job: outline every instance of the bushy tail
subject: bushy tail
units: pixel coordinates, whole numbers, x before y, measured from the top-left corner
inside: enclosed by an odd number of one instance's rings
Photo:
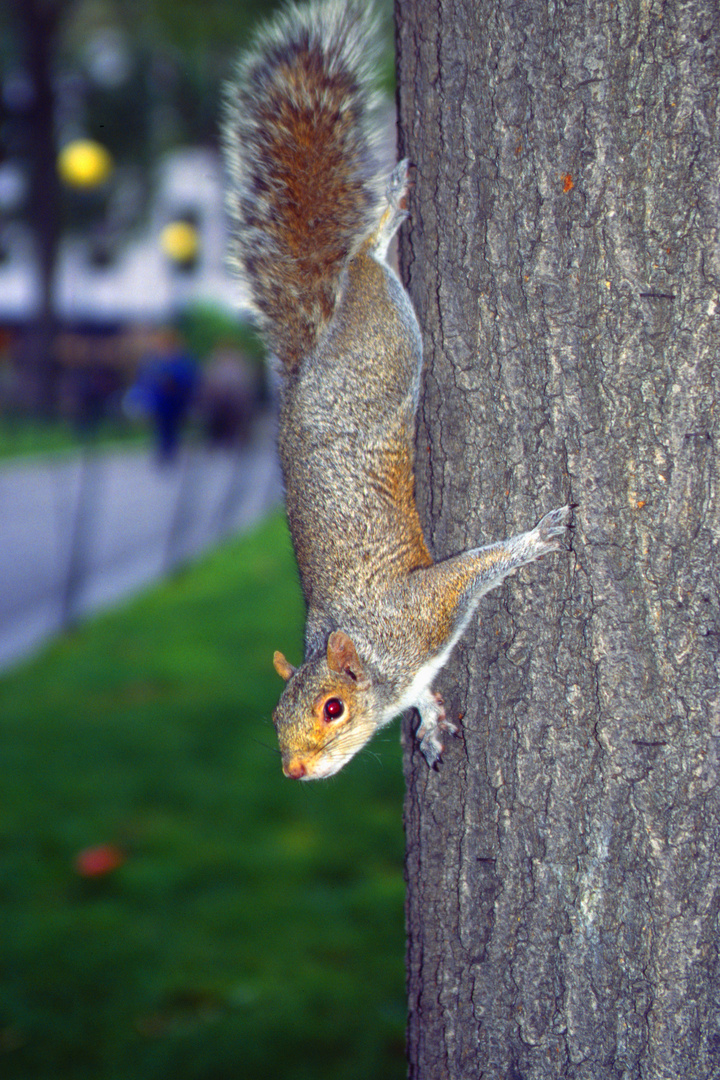
[[[257,36],[251,51],[242,58],[227,92],[224,139],[229,178],[228,206],[233,230],[232,256],[248,286],[269,345],[291,371],[311,349],[333,312],[343,265],[372,227],[378,211],[380,193],[375,156],[376,125],[372,119],[376,104],[372,83],[377,37],[374,15],[364,0],[314,2],[288,8]]]

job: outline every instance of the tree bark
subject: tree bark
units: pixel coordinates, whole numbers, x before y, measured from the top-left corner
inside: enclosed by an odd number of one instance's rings
[[[61,227],[60,182],[57,174],[53,72],[54,53],[63,6],[61,0],[13,0],[12,5],[33,94],[32,104],[27,112],[27,148],[30,184],[28,213],[34,230],[37,262],[39,273],[39,307],[33,323],[28,329],[23,358],[26,379],[31,378],[35,387],[34,404],[40,411],[50,414],[54,411],[55,400],[53,347],[56,329],[56,316],[54,300],[54,284]]]
[[[720,906],[720,776],[718,413],[720,345],[720,11],[715,0],[577,3],[572,0],[397,0],[401,150],[418,168],[410,222],[401,244],[401,262],[425,335],[426,363],[416,466],[419,505],[436,559],[530,528],[545,511],[570,500],[577,504],[572,551],[532,565],[482,601],[480,614],[435,685],[461,728],[439,771],[431,773],[405,733],[410,1077],[418,1078],[625,1078],[701,1080],[720,1076],[718,913]]]

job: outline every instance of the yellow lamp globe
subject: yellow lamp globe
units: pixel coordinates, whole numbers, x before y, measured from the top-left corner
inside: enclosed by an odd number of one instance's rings
[[[108,178],[113,168],[113,159],[109,152],[102,144],[90,139],[77,139],[65,145],[58,155],[58,171],[63,182],[72,187],[82,189],[90,189],[101,186]]]
[[[160,245],[165,255],[174,262],[181,264],[189,264],[197,257],[199,246],[199,237],[197,229],[190,222],[180,220],[171,222],[165,226],[160,235]]]

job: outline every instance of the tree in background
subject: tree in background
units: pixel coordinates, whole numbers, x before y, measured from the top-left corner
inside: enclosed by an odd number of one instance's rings
[[[53,290],[59,241],[64,230],[78,225],[93,228],[93,256],[100,263],[108,260],[142,218],[149,194],[151,167],[165,150],[183,143],[215,143],[221,86],[252,21],[271,6],[266,0],[247,0],[242,6],[227,0],[209,0],[201,5],[155,0],[147,5],[124,0],[99,5],[88,0],[13,0],[0,15],[0,52],[3,57],[0,163],[16,165],[27,178],[27,197],[16,213],[32,228],[40,277],[40,307],[28,341],[26,364],[39,370],[47,362],[55,329]],[[64,143],[81,136],[93,139],[105,146],[120,167],[114,171],[113,182],[91,195],[63,189],[57,170],[58,154]]]
[[[11,10],[21,37],[21,62],[25,89],[19,92],[17,130],[11,133],[11,145],[2,147],[3,160],[16,151],[26,165],[28,174],[26,212],[27,219],[33,223],[40,284],[40,305],[34,329],[28,340],[26,364],[33,369],[40,369],[48,356],[54,333],[54,314],[52,292],[60,233],[60,188],[56,168],[56,159],[52,72],[52,53],[61,14],[61,3],[50,0],[11,0]],[[8,141],[9,118],[4,116],[4,142]],[[3,87],[6,109],[9,97],[6,77]],[[20,145],[12,146],[14,139]]]
[[[417,186],[401,256],[425,337],[427,363],[418,448],[418,488],[431,544],[437,557],[518,532],[568,497],[577,504],[573,552],[530,567],[483,601],[477,630],[462,643],[440,683],[451,719],[462,715],[462,733],[435,774],[406,741],[410,1076],[426,1078],[646,1077],[703,1080],[718,1073],[720,1049],[718,998],[720,647],[718,458],[720,143],[719,104],[720,12],[713,0],[668,4],[453,0],[443,5],[397,0],[402,151],[417,165]]]

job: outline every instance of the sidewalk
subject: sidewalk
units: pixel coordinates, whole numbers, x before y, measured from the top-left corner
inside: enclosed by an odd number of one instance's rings
[[[0,467],[0,670],[11,666],[71,623],[139,590],[226,538],[252,525],[281,499],[281,484],[276,460],[272,422],[263,420],[251,445],[233,453],[199,446],[184,449],[175,463],[160,466],[149,452],[104,450],[11,463]]]

